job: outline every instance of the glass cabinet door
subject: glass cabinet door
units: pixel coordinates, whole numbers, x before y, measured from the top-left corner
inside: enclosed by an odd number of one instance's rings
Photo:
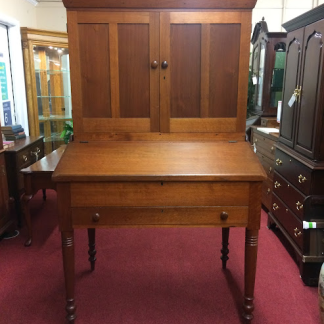
[[[63,130],[65,122],[72,119],[71,89],[70,85],[69,48],[59,47],[34,45],[33,49],[34,55],[34,62],[36,86],[38,115],[40,135],[44,136],[46,154],[60,146],[63,142],[60,136]]]

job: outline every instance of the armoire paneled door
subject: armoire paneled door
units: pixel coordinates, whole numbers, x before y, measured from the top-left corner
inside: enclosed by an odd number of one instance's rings
[[[67,13],[75,23],[69,32],[71,45],[82,50],[71,52],[71,68],[78,71],[79,75],[74,74],[72,82],[79,94],[74,102],[75,135],[96,134],[111,132],[146,133],[150,132],[179,133],[243,132],[245,128],[246,100],[246,81],[248,70],[246,66],[248,51],[244,51],[248,46],[247,32],[250,27],[250,12],[229,12],[225,15],[221,12],[95,12],[80,12]]]

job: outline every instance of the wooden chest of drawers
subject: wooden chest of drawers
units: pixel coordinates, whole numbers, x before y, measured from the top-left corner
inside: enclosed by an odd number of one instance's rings
[[[9,148],[5,152],[5,158],[7,174],[8,186],[9,192],[9,196],[13,198],[15,202],[15,207],[17,215],[18,226],[22,225],[21,224],[21,218],[20,195],[22,194],[24,187],[23,175],[20,172],[21,169],[29,166],[44,156],[44,144],[42,136],[38,137],[31,136],[16,141],[14,146]]]
[[[321,265],[324,261],[324,227],[324,201],[323,197],[324,189],[324,169],[318,165],[313,164],[295,152],[279,144],[276,149],[275,164],[275,169],[273,181],[273,193],[271,210],[269,214],[272,221],[278,226],[293,248],[295,252],[297,261],[300,267],[300,273],[303,280],[307,285],[317,285],[318,276]],[[316,222],[318,228],[308,229],[303,229],[303,222]]]
[[[278,139],[278,134],[274,133],[267,134],[258,130],[257,131],[257,127],[252,127],[251,136],[251,140],[254,150],[257,155],[267,174],[267,180],[263,182],[262,191],[262,204],[267,210],[271,210],[271,205],[274,169],[274,164],[276,148],[275,145]]]

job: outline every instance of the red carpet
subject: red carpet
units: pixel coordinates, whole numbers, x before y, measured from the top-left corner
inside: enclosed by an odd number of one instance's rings
[[[220,250],[221,246],[221,228],[176,228],[168,229],[158,228],[144,229],[135,229],[113,229],[97,231],[97,258],[96,269],[92,274],[89,270],[87,239],[86,230],[77,230],[75,239],[76,251],[76,285],[77,323],[142,324],[189,324],[242,323],[241,318],[243,283],[244,228],[233,228],[230,232],[228,270],[221,270]],[[65,322],[65,294],[62,269],[60,236],[56,223],[56,192],[47,190],[48,200],[43,204],[40,191],[30,204],[33,217],[34,239],[31,247],[25,248],[23,244],[26,238],[26,228],[22,229],[18,238],[0,241],[0,324],[56,324]],[[275,234],[266,228],[266,214],[262,211],[262,225],[259,238],[259,249],[255,296],[255,307],[253,324],[320,324],[317,294],[317,288],[305,286],[299,276],[298,268]]]

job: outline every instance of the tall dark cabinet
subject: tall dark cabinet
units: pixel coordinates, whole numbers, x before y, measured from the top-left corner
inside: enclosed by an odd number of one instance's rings
[[[307,285],[316,285],[321,265],[324,261],[324,135],[323,131],[324,95],[323,51],[324,29],[324,4],[282,25],[288,32],[282,109],[279,141],[277,145],[275,160],[276,164],[273,182],[273,192],[272,209],[269,214],[272,220],[281,229],[293,248],[300,268],[300,273],[303,280]],[[317,228],[305,229],[312,222],[311,226]]]
[[[277,112],[278,103],[282,98],[282,94],[284,70],[286,51],[286,46],[285,42],[287,33],[283,32],[269,32],[266,21],[264,19],[255,25],[251,40],[253,47],[251,61],[251,79],[250,81],[253,85],[253,94],[251,100],[253,114],[254,113],[261,116],[276,116]]]

